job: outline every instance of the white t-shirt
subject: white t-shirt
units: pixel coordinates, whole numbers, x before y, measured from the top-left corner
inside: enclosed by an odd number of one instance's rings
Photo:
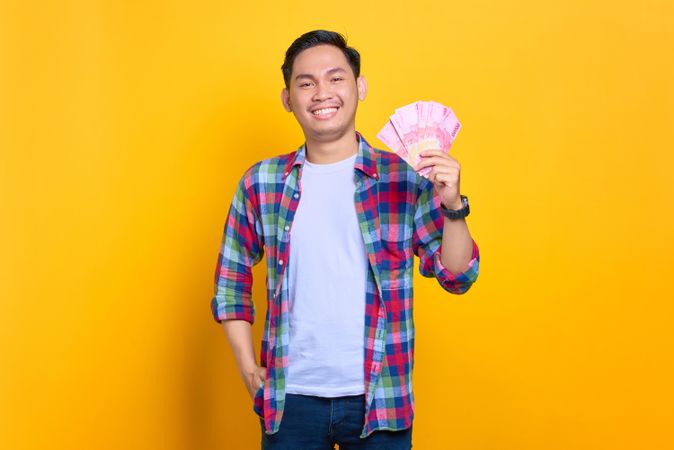
[[[331,397],[364,393],[364,343],[366,283],[368,266],[366,249],[358,223],[354,200],[355,190],[355,154],[349,158],[330,164],[316,164],[305,160],[300,181],[302,193],[292,226],[289,244],[289,354],[286,392],[290,393]]]

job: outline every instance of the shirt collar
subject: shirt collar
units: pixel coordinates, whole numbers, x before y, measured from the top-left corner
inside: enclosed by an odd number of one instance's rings
[[[357,156],[355,162],[354,168],[360,170],[371,178],[378,179],[379,175],[377,168],[377,155],[374,150],[360,133],[356,131],[357,138],[359,143]],[[296,166],[303,166],[306,154],[306,142],[301,146],[299,147],[292,157],[288,159],[285,166],[283,178],[285,180],[292,169]]]

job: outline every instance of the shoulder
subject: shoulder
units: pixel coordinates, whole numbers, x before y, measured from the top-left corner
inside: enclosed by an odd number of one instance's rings
[[[294,158],[296,151],[281,154],[260,160],[254,163],[245,170],[240,181],[246,188],[254,188],[260,184],[279,182],[278,181],[282,176],[287,164]]]
[[[379,169],[383,174],[387,174],[404,175],[406,178],[417,174],[414,170],[404,159],[394,152],[380,149],[372,147],[375,156],[378,161]]]
[[[408,189],[415,191],[431,183],[426,178],[419,175],[404,159],[394,152],[373,148],[373,150],[378,160],[379,171],[381,175],[381,182],[396,183],[402,183],[407,185]]]

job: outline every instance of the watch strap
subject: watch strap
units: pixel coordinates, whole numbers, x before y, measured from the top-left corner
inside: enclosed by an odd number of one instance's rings
[[[464,195],[460,196],[463,206],[463,207],[457,210],[447,209],[441,202],[441,212],[443,216],[449,219],[454,220],[463,218],[469,215],[470,211],[469,207],[468,198]]]

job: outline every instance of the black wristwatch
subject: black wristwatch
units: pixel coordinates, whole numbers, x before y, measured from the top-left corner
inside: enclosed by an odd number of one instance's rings
[[[460,196],[463,206],[463,207],[457,210],[447,209],[441,202],[441,211],[443,215],[449,219],[455,220],[456,219],[460,219],[468,216],[470,211],[469,208],[468,198],[463,195]]]

